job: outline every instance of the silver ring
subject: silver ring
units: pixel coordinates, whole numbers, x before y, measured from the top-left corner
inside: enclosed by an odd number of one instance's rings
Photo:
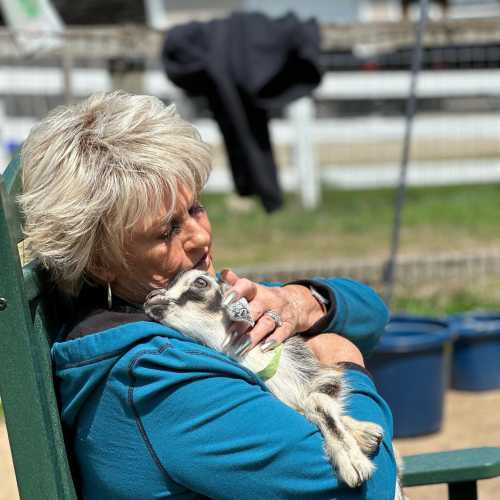
[[[231,320],[234,321],[238,321],[246,323],[252,327],[256,324],[250,314],[249,304],[247,300],[243,297],[238,300],[230,303],[227,307],[227,311]]]
[[[283,325],[283,321],[279,313],[273,310],[269,310],[265,312],[265,315],[269,316],[276,324],[277,327],[281,327]]]

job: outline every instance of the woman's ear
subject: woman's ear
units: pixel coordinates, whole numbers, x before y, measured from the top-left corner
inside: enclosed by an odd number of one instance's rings
[[[102,284],[113,283],[116,278],[116,273],[106,267],[98,265],[94,265],[89,268],[88,274],[98,283]]]

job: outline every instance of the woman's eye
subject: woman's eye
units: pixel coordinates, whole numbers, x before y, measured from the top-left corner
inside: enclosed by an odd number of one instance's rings
[[[176,235],[180,233],[182,228],[182,225],[180,221],[173,220],[170,225],[169,229],[161,235],[161,239],[168,241],[172,239]],[[196,202],[189,208],[188,212],[190,216],[196,216],[197,214],[205,212],[206,210],[204,206],[197,202]]]
[[[189,210],[189,214],[191,215],[195,215],[206,211],[205,207],[198,202],[195,202],[191,207]]]
[[[208,282],[205,278],[199,277],[194,281],[194,286],[197,288],[205,288],[208,286]]]
[[[167,241],[169,241],[174,236],[180,233],[181,228],[181,224],[174,222],[173,222],[170,227],[166,232],[162,234],[161,238]]]

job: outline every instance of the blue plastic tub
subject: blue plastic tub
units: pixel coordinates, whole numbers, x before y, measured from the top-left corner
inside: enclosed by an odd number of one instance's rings
[[[449,384],[452,335],[447,322],[428,317],[404,315],[399,315],[392,318],[373,356],[367,360],[367,368],[371,371],[378,389],[391,408],[394,419],[394,432],[396,437],[407,437],[433,433],[441,429],[445,392]]]
[[[449,320],[451,329],[457,337],[454,345],[453,362],[451,385],[454,389],[472,391],[492,390],[500,388],[500,313],[470,313],[461,315],[451,316]]]

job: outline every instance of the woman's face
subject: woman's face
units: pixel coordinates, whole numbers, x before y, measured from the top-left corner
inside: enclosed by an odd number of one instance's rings
[[[111,286],[113,293],[131,302],[142,303],[146,295],[154,288],[165,287],[170,279],[179,272],[195,268],[215,274],[211,251],[211,226],[206,211],[186,188],[179,189],[177,206],[170,223],[166,221],[167,210],[166,205],[156,214],[140,220],[133,229],[126,253],[128,269],[118,268],[112,271]]]

